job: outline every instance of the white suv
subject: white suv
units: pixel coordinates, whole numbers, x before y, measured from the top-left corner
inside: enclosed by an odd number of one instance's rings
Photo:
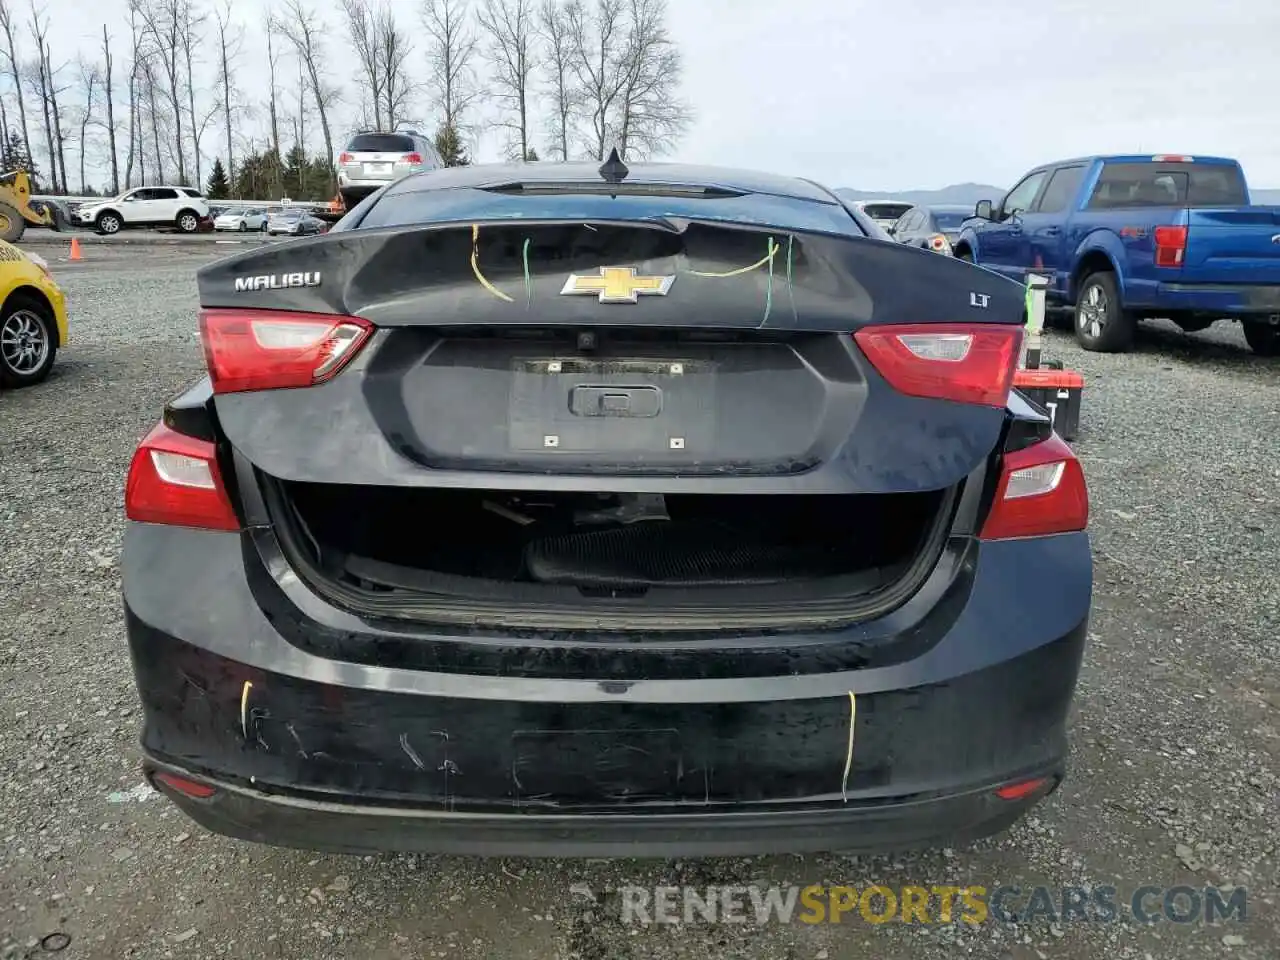
[[[417,172],[436,169],[443,165],[435,147],[428,138],[412,130],[391,132],[361,132],[352,137],[338,158],[338,181],[340,194],[348,208],[386,184]]]
[[[126,191],[117,197],[81,206],[77,213],[80,224],[92,227],[102,234],[113,234],[127,228],[165,226],[173,226],[185,233],[196,233],[209,218],[209,204],[196,188],[178,186],[145,186]]]

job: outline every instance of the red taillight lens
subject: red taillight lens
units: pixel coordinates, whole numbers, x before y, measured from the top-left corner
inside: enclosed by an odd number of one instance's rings
[[[1049,535],[1086,529],[1089,512],[1088,491],[1080,464],[1068,445],[1054,433],[1047,440],[1004,456],[1002,470],[990,512],[980,534],[981,539],[994,540]]]
[[[404,161],[409,164],[417,165],[422,163],[422,158],[421,154],[414,152],[415,153],[410,153],[404,156]]]
[[[1183,263],[1188,236],[1188,229],[1184,226],[1157,226],[1154,230],[1155,252],[1155,262],[1158,267],[1180,267]]]
[[[353,162],[354,158],[353,155],[347,152],[340,153],[339,163],[344,165]]]
[[[239,530],[240,525],[221,478],[213,443],[178,433],[160,423],[142,441],[135,452],[129,468],[125,496],[126,518],[136,521],[227,531]]]
[[[311,386],[331,379],[355,356],[374,330],[367,321],[356,317],[290,313],[267,310],[232,310],[212,309],[202,313],[200,321],[201,336],[214,392],[219,393]]]
[[[995,791],[996,795],[1002,799],[1010,801],[1023,799],[1035,793],[1049,782],[1049,777],[1039,777],[1002,786]]]
[[[1006,403],[1016,367],[1023,334],[1021,327],[1009,325],[940,324],[867,326],[854,334],[855,340],[879,373],[892,387],[907,395],[1002,407]]]
[[[153,779],[186,796],[197,799],[207,799],[217,793],[216,788],[206,784],[166,772],[161,771],[155,773]]]
[[[929,242],[930,248],[936,252],[943,252],[949,249],[949,242],[944,234],[938,234],[931,237]]]

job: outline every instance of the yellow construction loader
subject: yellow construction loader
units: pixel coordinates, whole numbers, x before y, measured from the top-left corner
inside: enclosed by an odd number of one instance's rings
[[[16,242],[21,239],[28,224],[35,226],[45,226],[57,231],[62,229],[62,210],[55,204],[31,199],[31,179],[24,170],[0,173],[0,239],[10,242]]]

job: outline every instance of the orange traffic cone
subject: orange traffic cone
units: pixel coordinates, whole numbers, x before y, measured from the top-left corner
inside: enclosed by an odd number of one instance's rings
[[[69,261],[78,261],[82,259],[82,256],[79,243],[78,238],[72,237],[71,242]]]

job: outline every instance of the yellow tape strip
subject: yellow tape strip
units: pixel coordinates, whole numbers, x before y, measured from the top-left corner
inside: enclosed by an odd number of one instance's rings
[[[247,706],[249,695],[253,685],[251,681],[245,681],[242,688],[241,709],[242,735],[247,741]]]
[[[852,766],[855,737],[856,711],[856,698],[854,692],[849,691],[850,714],[849,721],[847,751],[842,783],[842,799],[846,804],[848,800],[847,788]]]
[[[478,260],[478,245],[479,229],[478,225],[472,225],[473,247],[470,259],[471,268],[477,280],[488,292],[501,299],[508,302],[515,302],[513,298],[494,287],[480,271]]]
[[[781,247],[770,237],[768,251],[765,257],[753,264],[725,272],[688,271],[693,275],[706,278],[726,278],[741,275],[759,269],[767,264],[771,265]]]

